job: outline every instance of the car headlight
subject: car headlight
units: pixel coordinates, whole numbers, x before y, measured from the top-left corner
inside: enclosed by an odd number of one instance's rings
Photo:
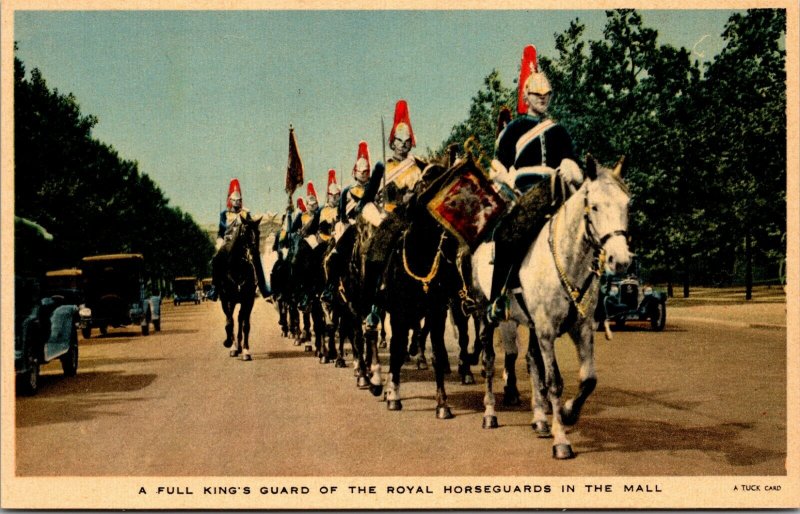
[[[85,318],[91,318],[92,314],[92,312],[90,308],[83,306],[78,311],[80,317]]]
[[[646,286],[643,290],[643,294],[646,296],[652,295],[653,293],[653,288],[650,286]]]
[[[619,293],[619,287],[615,285],[612,285],[609,291],[609,295],[613,296],[617,296]]]

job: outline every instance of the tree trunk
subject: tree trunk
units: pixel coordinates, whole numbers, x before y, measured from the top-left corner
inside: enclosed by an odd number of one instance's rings
[[[752,294],[753,281],[752,270],[752,244],[750,231],[748,230],[745,235],[745,251],[746,269],[745,274],[746,296],[746,300],[752,300]]]

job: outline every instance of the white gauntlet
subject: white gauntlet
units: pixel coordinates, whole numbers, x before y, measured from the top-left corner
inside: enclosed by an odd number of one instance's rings
[[[575,161],[566,158],[561,161],[559,168],[559,173],[566,183],[572,185],[577,188],[581,185],[584,179],[583,173]]]
[[[386,216],[386,213],[380,212],[374,202],[369,202],[362,208],[361,214],[364,218],[374,226],[378,227]]]

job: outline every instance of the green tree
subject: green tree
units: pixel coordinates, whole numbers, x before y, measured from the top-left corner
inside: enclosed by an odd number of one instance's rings
[[[744,261],[746,298],[752,298],[753,266],[759,263],[776,266],[780,258],[786,258],[782,238],[786,231],[786,85],[785,55],[786,11],[778,9],[752,9],[743,14],[734,14],[729,20],[722,35],[727,44],[722,51],[708,66],[700,93],[704,107],[699,121],[705,129],[700,135],[706,168],[716,181],[714,223],[720,229],[716,234],[725,234],[717,243],[730,255],[738,255]]]
[[[39,224],[53,235],[52,250],[39,266],[49,268],[76,266],[83,256],[106,253],[135,252],[144,254],[148,276],[163,283],[176,275],[207,276],[213,248],[211,241],[190,216],[172,207],[154,182],[139,170],[136,162],[121,159],[114,148],[92,138],[92,129],[98,121],[94,116],[82,114],[74,96],[49,89],[40,71],[34,68],[27,79],[25,65],[15,57],[15,214]]]
[[[516,90],[503,86],[498,70],[493,70],[484,79],[483,88],[472,98],[467,119],[453,127],[449,136],[435,152],[428,151],[429,156],[440,159],[446,156],[449,146],[455,144],[462,149],[465,142],[471,137],[476,137],[483,154],[479,156],[481,165],[487,172],[493,155],[497,129],[497,122],[500,111],[503,107],[514,108],[516,104]]]

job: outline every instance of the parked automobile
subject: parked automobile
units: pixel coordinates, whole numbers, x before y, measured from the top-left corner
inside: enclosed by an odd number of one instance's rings
[[[63,303],[78,305],[84,303],[83,292],[83,282],[82,271],[77,268],[62,269],[47,271],[45,275],[44,287],[43,296],[60,297]]]
[[[14,355],[17,395],[35,395],[39,389],[40,366],[58,358],[66,376],[75,376],[78,366],[77,307],[73,293],[79,286],[78,274],[71,272],[62,274],[69,280],[54,279],[60,272],[44,272],[47,256],[53,252],[53,236],[37,223],[23,218],[15,217],[15,273],[14,302],[15,306],[14,333],[15,338]]]
[[[666,321],[666,304],[667,296],[664,292],[655,290],[651,285],[643,284],[637,274],[633,273],[626,276],[612,276],[607,278],[602,286],[595,319],[604,323],[614,323],[615,327],[621,328],[629,321],[649,321],[653,330],[660,331],[664,329]]]
[[[33,279],[15,277],[15,289],[17,309],[15,339],[15,368],[17,380],[17,393],[24,395],[33,395],[38,392],[39,384],[40,366],[60,358],[65,376],[75,376],[78,368],[78,339],[77,334],[78,306],[65,303],[62,296],[44,297],[39,300],[32,300],[37,296],[35,292],[38,287]],[[28,296],[28,302],[21,297]]]
[[[212,288],[212,278],[206,278],[202,279],[202,300],[205,301],[209,299],[208,296]]]
[[[177,306],[182,303],[189,302],[196,304],[199,304],[201,300],[197,293],[197,281],[196,277],[190,277],[179,277],[175,278],[173,283],[174,295],[173,303]]]
[[[102,335],[106,335],[108,327],[120,327],[130,325],[140,325],[143,336],[149,334],[149,325],[152,319],[149,297],[146,297],[143,277],[144,259],[141,254],[110,254],[84,257],[81,264],[85,290],[85,301],[79,309],[81,331],[84,338],[90,338],[92,329],[97,327]]]

